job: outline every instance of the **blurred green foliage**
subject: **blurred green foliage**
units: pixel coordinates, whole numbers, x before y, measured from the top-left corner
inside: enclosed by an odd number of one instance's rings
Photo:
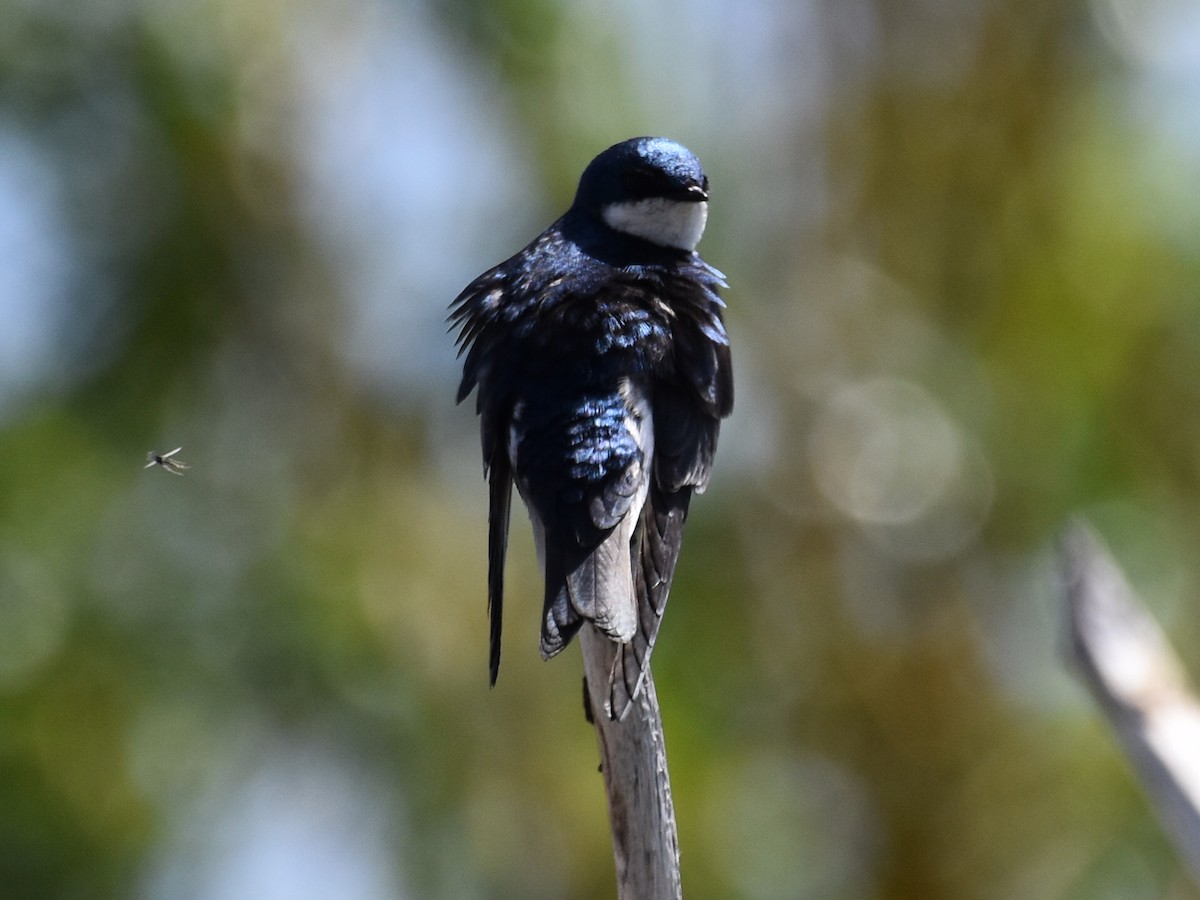
[[[3,898],[612,897],[614,883],[593,734],[581,717],[578,655],[537,659],[537,577],[527,536],[516,538],[501,683],[486,690],[484,491],[470,406],[451,408],[458,370],[441,318],[459,286],[526,241],[568,202],[578,173],[595,152],[634,133],[669,133],[704,158],[716,192],[704,256],[727,272],[739,396],[710,493],[697,501],[655,668],[665,716],[689,898],[1196,898],[1099,718],[1058,663],[1053,536],[1071,513],[1097,522],[1195,670],[1200,480],[1200,215],[1191,190],[1200,172],[1200,25],[1171,0],[668,3],[254,0],[43,0],[0,7],[0,306],[9,330],[0,342],[0,890]],[[185,478],[140,468],[145,452],[184,445]]]

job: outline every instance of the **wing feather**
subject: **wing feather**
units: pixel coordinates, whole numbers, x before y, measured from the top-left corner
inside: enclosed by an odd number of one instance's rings
[[[655,437],[652,484],[634,540],[634,574],[638,605],[638,628],[630,642],[622,646],[614,660],[606,712],[612,719],[623,719],[640,693],[650,662],[677,565],[688,508],[693,491],[703,492],[708,482],[716,450],[721,419],[729,415],[733,405],[733,381],[730,350],[721,312],[724,305],[715,289],[725,284],[720,273],[700,262],[703,268],[693,281],[703,289],[699,291],[672,292],[668,302],[678,318],[673,329],[673,368],[654,385],[653,421]]]
[[[490,683],[493,687],[497,680],[500,661],[503,605],[504,571],[510,517],[512,481],[511,468],[506,454],[500,452],[489,467],[488,603],[489,621],[489,671]]]

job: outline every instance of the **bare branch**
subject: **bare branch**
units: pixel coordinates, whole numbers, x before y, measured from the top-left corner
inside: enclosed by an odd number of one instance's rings
[[[609,688],[609,679],[617,646],[589,623],[580,633],[589,700],[596,728],[607,795],[620,900],[682,900],[678,842],[661,718],[651,671],[646,669],[644,686],[630,713],[619,723],[604,714]]]
[[[1148,613],[1099,539],[1084,524],[1075,524],[1062,537],[1060,552],[1065,579],[1067,622],[1067,656],[1098,701],[1132,763],[1164,827],[1195,876],[1200,882],[1200,705],[1189,688],[1184,671],[1158,624]]]

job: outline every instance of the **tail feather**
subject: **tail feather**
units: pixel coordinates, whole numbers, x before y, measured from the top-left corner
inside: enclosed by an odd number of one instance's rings
[[[546,587],[542,645],[542,655],[547,658],[561,651],[585,621],[591,621],[613,641],[624,644],[633,638],[637,629],[637,604],[631,556],[631,542],[634,517],[628,516],[629,524],[622,522],[590,551],[555,548],[548,543],[546,550]]]
[[[610,675],[610,690],[605,712],[613,719],[622,720],[627,716],[642,688],[668,597],[678,559],[691,491],[686,488],[667,495],[654,486],[645,505],[638,533],[635,537],[636,559],[633,571],[637,602],[637,629],[616,655]]]
[[[547,534],[547,545],[544,550],[545,588],[543,624],[541,638],[541,653],[544,659],[548,659],[558,654],[567,645],[583,624],[584,619],[570,601],[567,579],[567,562],[562,548],[550,544]]]
[[[624,643],[631,639],[636,629],[637,605],[632,573],[630,538],[630,529],[621,524],[566,578],[573,607],[614,641]]]

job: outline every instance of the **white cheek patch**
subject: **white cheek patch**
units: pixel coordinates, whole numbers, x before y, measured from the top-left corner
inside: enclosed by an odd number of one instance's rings
[[[708,207],[707,202],[683,202],[660,198],[652,198],[643,200],[612,204],[603,208],[602,217],[607,225],[617,231],[642,238],[656,244],[688,251],[694,250],[702,235],[706,224]]]

